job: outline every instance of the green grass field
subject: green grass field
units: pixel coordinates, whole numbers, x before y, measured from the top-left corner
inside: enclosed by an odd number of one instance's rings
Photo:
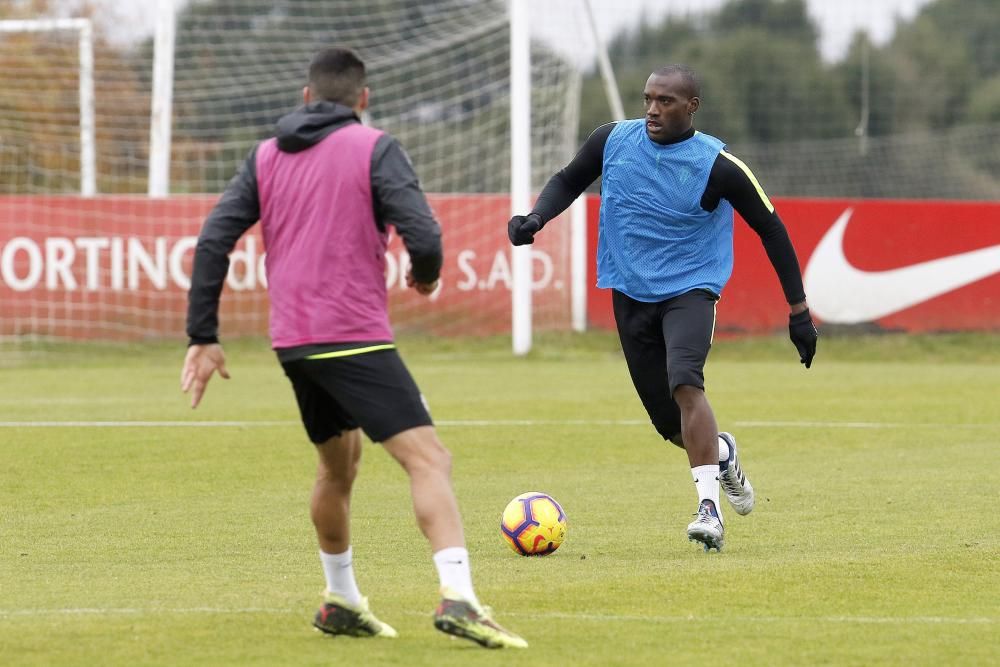
[[[757,509],[745,518],[727,510],[727,545],[721,554],[705,554],[684,535],[697,500],[682,451],[662,443],[646,421],[613,338],[591,335],[541,337],[529,358],[512,359],[506,342],[401,340],[401,348],[455,457],[454,481],[463,512],[478,593],[504,624],[530,640],[529,653],[493,652],[439,634],[430,623],[438,580],[412,516],[404,473],[376,446],[367,446],[354,502],[354,550],[359,583],[378,614],[401,632],[397,640],[328,639],[309,626],[324,583],[306,507],[315,463],[286,380],[263,342],[227,345],[232,381],[213,380],[201,408],[192,413],[178,386],[182,347],[7,347],[0,356],[0,657],[2,665],[596,665],[983,665],[1000,663],[1000,519],[996,509],[1000,446],[1000,339],[996,336],[823,338],[814,368],[804,371],[786,340],[719,341],[707,369],[710,396],[721,426],[738,436],[744,465],[758,492]],[[523,559],[509,550],[498,533],[498,515],[510,497],[528,490],[547,491],[561,502],[570,520],[567,542],[545,559]]]

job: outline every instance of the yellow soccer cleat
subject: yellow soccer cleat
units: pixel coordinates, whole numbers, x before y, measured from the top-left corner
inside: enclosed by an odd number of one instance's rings
[[[434,626],[442,632],[473,641],[487,648],[527,648],[528,644],[524,639],[502,627],[493,620],[489,610],[459,597],[452,591],[445,589],[442,592],[442,599],[434,614]]]

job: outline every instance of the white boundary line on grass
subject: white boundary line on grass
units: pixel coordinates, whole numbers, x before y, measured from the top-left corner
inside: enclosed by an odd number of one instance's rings
[[[916,625],[991,625],[1000,622],[1000,617],[888,616],[735,616],[657,615],[627,615],[554,612],[550,613],[526,613],[506,612],[505,616],[540,619],[562,619],[603,622],[701,623],[717,620],[744,622],[785,622],[806,621],[822,623],[889,624]],[[84,615],[135,616],[140,615],[175,614],[187,615],[200,614],[283,614],[296,615],[306,613],[301,610],[259,607],[237,608],[192,607],[188,608],[67,608],[45,609],[0,609],[0,618],[29,617],[51,615],[79,616]],[[406,612],[412,616],[426,616],[424,612]]]
[[[266,427],[294,425],[300,423],[290,420],[272,421],[137,421],[6,421],[0,422],[0,428],[55,428],[66,427],[89,428],[148,428],[171,427]]]
[[[145,420],[123,421],[0,421],[0,428],[151,428],[168,427],[231,428],[299,426],[299,422],[294,420],[226,421],[155,421]],[[994,429],[1000,427],[999,423],[961,424],[934,423],[806,421],[735,421],[733,426],[745,428],[837,428],[860,429],[925,428]],[[527,419],[523,420],[439,420],[434,423],[441,427],[499,427],[522,426],[648,426],[649,422],[645,420],[606,420],[568,419],[562,420]]]

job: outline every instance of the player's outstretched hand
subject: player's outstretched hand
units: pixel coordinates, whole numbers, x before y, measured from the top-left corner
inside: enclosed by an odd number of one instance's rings
[[[530,214],[526,216],[513,216],[508,223],[508,236],[511,243],[515,246],[530,244],[534,243],[534,237],[537,232],[541,230],[544,224],[538,214]]]
[[[438,288],[440,284],[440,279],[436,280],[430,283],[425,283],[417,282],[412,275],[412,271],[408,271],[406,275],[406,282],[407,286],[413,288],[421,295],[428,296],[434,293]]]
[[[230,376],[225,366],[225,356],[221,345],[217,343],[200,345],[196,344],[188,347],[181,375],[181,388],[184,393],[192,392],[191,405],[192,409],[196,408],[200,402],[212,374],[217,371],[222,378],[229,380]]]
[[[816,351],[818,332],[811,318],[808,308],[801,312],[791,314],[789,318],[789,335],[799,354],[801,363],[808,369],[810,367]]]

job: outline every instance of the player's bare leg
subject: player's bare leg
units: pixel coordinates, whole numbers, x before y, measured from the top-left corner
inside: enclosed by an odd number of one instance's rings
[[[451,455],[438,438],[435,429],[429,425],[405,430],[382,443],[385,450],[397,460],[409,476],[413,505],[419,528],[428,540],[434,552],[450,547],[464,547],[464,536],[459,509],[451,485]]]
[[[703,390],[689,385],[681,385],[676,388],[673,396],[681,411],[682,439],[692,468],[699,466],[718,463],[718,447],[717,440],[718,428],[714,413]]]
[[[354,576],[350,538],[350,508],[351,492],[359,469],[362,443],[359,429],[355,429],[334,437],[316,447],[319,460],[311,501],[311,515],[317,534],[327,586],[322,605],[315,615],[313,626],[327,634],[361,637],[396,637],[397,633],[392,627],[379,620],[369,609],[367,599],[360,595]]]
[[[343,553],[350,545],[350,503],[352,487],[358,473],[362,448],[360,430],[355,429],[331,438],[316,448],[319,458],[316,477],[311,498],[311,517],[315,527],[320,547],[326,553]]]
[[[442,600],[434,615],[435,627],[445,633],[468,639],[488,648],[527,647],[526,641],[497,624],[489,612],[480,605],[472,587],[471,574],[459,509],[451,484],[451,454],[440,441],[433,426],[421,426],[404,431],[384,441],[383,446],[401,465],[409,475],[414,509],[419,527],[430,543],[441,584]]]
[[[723,544],[724,532],[719,504],[719,463],[718,426],[710,405],[702,389],[687,385],[681,385],[674,390],[674,398],[681,410],[682,437],[688,457],[699,498],[699,504],[695,520],[689,524],[687,531],[689,539],[703,544],[706,551],[712,548],[720,551]]]

